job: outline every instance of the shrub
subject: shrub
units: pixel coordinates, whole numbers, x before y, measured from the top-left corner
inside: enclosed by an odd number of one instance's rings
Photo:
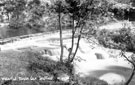
[[[117,31],[112,31],[112,32],[105,30],[100,31],[98,36],[97,37],[98,40],[100,44],[101,44],[106,47],[117,49],[121,49],[132,52],[135,50],[134,44],[135,46],[135,37],[134,30],[129,28],[123,28]]]
[[[28,55],[29,59],[28,63],[29,61],[28,70],[34,74],[34,77],[36,74],[36,77],[41,76],[53,76],[53,80],[57,81],[58,80],[57,77],[63,74],[69,74],[70,72],[70,70],[67,64],[65,63],[63,63],[63,64],[58,61],[54,61],[50,59],[47,57],[42,57],[39,53],[35,53],[29,52]]]

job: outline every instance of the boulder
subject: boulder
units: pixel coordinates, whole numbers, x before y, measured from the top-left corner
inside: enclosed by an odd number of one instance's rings
[[[65,74],[64,74],[60,76],[59,75],[58,79],[65,82],[69,82],[69,75]]]
[[[105,51],[102,49],[96,48],[98,49],[95,49],[91,52],[94,53],[97,59],[108,59],[110,55]]]
[[[95,54],[98,60],[99,59],[105,59],[102,54],[99,53],[95,53]]]

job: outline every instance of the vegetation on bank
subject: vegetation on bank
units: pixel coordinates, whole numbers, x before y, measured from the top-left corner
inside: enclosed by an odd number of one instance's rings
[[[11,79],[3,81],[0,82],[1,85],[35,85],[69,85],[69,84],[68,80],[67,82],[63,81],[60,79],[62,75],[64,75],[66,72],[68,75],[69,71],[66,64],[61,65],[59,62],[49,59],[49,57],[43,57],[40,53],[41,50],[44,50],[42,49],[38,49],[32,50],[27,48],[19,51],[9,51],[0,53],[1,61],[1,63],[0,63],[3,74],[1,74],[1,76],[9,78],[10,77],[17,78],[17,80],[13,80]],[[76,85],[80,84],[93,85],[109,85],[106,82],[93,77],[83,78],[77,76],[75,81]],[[19,80],[18,79],[19,77],[25,79]],[[30,80],[32,78],[36,78],[32,80]],[[27,77],[28,79],[26,79]],[[6,64],[3,64],[4,63]],[[56,77],[57,76],[59,77]]]
[[[135,70],[135,60],[134,58],[135,48],[134,44],[135,46],[135,33],[134,35],[135,31],[133,27],[132,29],[130,28],[121,28],[123,29],[111,31],[103,29],[102,32],[101,30],[97,36],[97,38],[100,44],[103,45],[103,46],[108,48],[121,50],[121,54],[120,56],[124,57],[132,66],[133,68],[130,76],[129,77],[129,78],[125,84],[125,85],[129,85],[129,84],[133,78]],[[125,52],[131,52],[132,54],[131,56],[127,56],[126,57]]]
[[[120,30],[117,32],[109,32],[105,30],[103,30],[99,32],[96,28],[102,24],[104,24],[107,19],[112,19],[112,13],[109,12],[109,8],[113,5],[109,3],[105,0],[52,0],[50,4],[44,3],[43,1],[37,0],[3,0],[0,5],[4,10],[1,16],[6,15],[7,15],[7,20],[9,24],[6,28],[11,30],[31,29],[37,32],[43,32],[46,30],[59,30],[60,34],[60,41],[61,53],[59,57],[59,61],[58,62],[42,57],[39,53],[29,52],[25,56],[26,60],[28,64],[27,70],[31,73],[30,75],[36,76],[38,79],[38,76],[45,76],[47,75],[52,76],[52,81],[55,81],[54,85],[57,82],[62,82],[58,79],[61,74],[67,74],[69,77],[69,82],[67,82],[71,85],[108,85],[106,82],[95,78],[79,78],[79,76],[74,74],[74,69],[73,62],[76,56],[80,43],[79,43],[84,33],[96,36],[99,41],[99,43],[106,47],[118,49],[122,49],[122,54],[123,56],[125,51],[129,51],[134,53],[134,36],[130,31],[129,29],[124,29]],[[69,53],[67,58],[65,61],[63,58],[64,51],[63,50],[63,37],[62,35],[63,27],[72,29],[72,39],[71,46],[72,47],[68,48]],[[133,71],[132,74],[129,79],[126,83],[125,85],[128,85],[133,77],[135,69],[133,67]],[[135,59],[130,60],[125,56],[124,56],[127,60],[128,61],[135,67],[134,60]],[[39,83],[39,80],[35,81],[31,81],[33,85],[33,82],[37,82],[37,85],[41,85],[46,83]],[[78,33],[77,38],[77,45],[75,45],[75,34]],[[9,81],[11,83],[15,83],[16,82]],[[6,80],[3,84],[7,82]],[[75,51],[73,50],[75,47]],[[97,35],[95,34],[100,33]],[[2,18],[1,19],[3,22]]]

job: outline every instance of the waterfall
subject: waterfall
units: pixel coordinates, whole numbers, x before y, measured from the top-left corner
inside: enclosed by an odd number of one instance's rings
[[[58,61],[60,57],[61,51],[59,46],[58,48],[44,49],[42,54],[44,57],[48,57],[52,59],[53,60]],[[63,54],[64,57],[62,58],[66,59],[68,55],[68,53],[67,49],[64,48],[64,56]]]

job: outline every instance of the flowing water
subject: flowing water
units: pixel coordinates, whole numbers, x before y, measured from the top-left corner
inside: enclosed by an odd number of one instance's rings
[[[110,58],[110,56],[108,52],[103,47],[99,46],[91,47],[91,46],[86,40],[82,38],[80,42],[80,45],[74,62],[76,74],[80,74],[82,76],[90,76],[94,74],[94,72],[96,72],[100,73],[100,76],[99,75],[95,76],[98,77],[102,76],[104,74],[112,72],[112,73],[116,73],[122,75],[127,79],[131,72],[129,70],[123,71],[125,70],[124,69],[118,68],[114,70],[107,67],[115,66],[113,67],[124,67],[128,69],[131,68],[129,64],[122,58]],[[59,34],[53,35],[55,34],[50,34],[52,35],[41,36],[34,36],[36,37],[29,39],[31,38],[20,40],[15,42],[9,43],[2,45],[0,45],[1,50],[4,51],[12,49],[12,50],[16,50],[20,48],[28,47],[28,46],[45,47],[47,48],[45,52],[45,48],[43,51],[44,56],[48,55],[50,58],[57,61],[59,59],[60,53],[60,49],[59,40],[57,38],[59,38]],[[68,50],[67,49],[71,47],[71,39],[65,38],[64,41],[64,58],[67,58],[68,52]],[[57,41],[46,41],[51,38],[55,39]],[[63,36],[64,37],[69,37],[69,35],[65,33]],[[127,75],[120,74],[124,71],[126,73],[123,73]],[[76,39],[75,40],[76,42]],[[75,50],[75,47],[74,48]]]

